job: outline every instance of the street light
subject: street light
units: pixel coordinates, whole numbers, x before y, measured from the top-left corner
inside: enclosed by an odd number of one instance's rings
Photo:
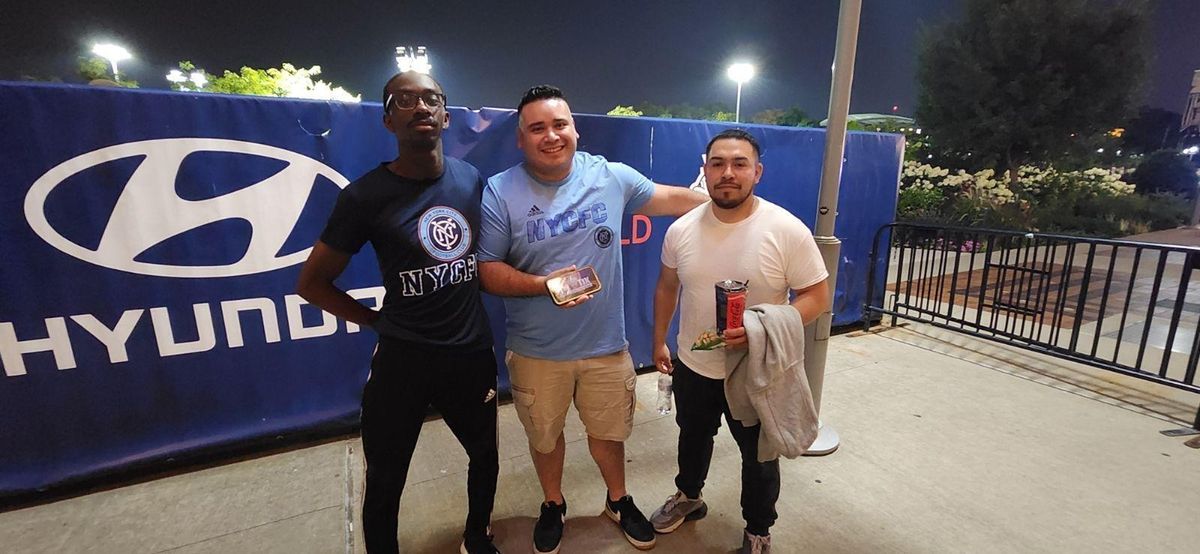
[[[414,71],[425,74],[430,74],[431,68],[427,52],[426,47],[422,46],[414,47],[402,47],[396,47],[396,60],[397,66],[400,72]]]
[[[755,76],[755,69],[753,65],[746,63],[736,63],[729,66],[727,70],[727,76],[737,83],[737,92],[735,112],[735,122],[740,122],[740,102],[742,85]]]
[[[113,73],[114,81],[119,81],[118,67],[117,63],[131,58],[132,56],[125,48],[111,43],[97,44],[92,48],[92,53],[110,62]]]

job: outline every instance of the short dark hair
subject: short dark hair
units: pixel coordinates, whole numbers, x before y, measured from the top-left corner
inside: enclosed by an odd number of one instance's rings
[[[752,147],[757,157],[761,159],[761,148],[754,136],[745,130],[738,128],[725,130],[714,136],[708,143],[705,152],[706,156],[709,154],[714,143],[719,140],[728,139],[741,140],[749,143]]]
[[[551,85],[537,85],[527,90],[522,97],[517,108],[518,116],[524,106],[530,103],[542,100],[556,98],[566,100],[561,90]]]
[[[407,74],[414,74],[426,76],[432,80],[437,86],[439,93],[441,93],[445,100],[445,92],[440,82],[431,75],[410,70],[406,72],[400,72],[395,74],[386,81],[383,90],[381,102],[384,104],[384,111],[387,112],[389,108],[388,103],[389,97],[391,94],[388,89],[393,81]]]

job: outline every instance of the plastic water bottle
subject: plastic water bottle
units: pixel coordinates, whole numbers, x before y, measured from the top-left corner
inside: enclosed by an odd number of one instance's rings
[[[669,415],[672,411],[672,386],[673,382],[670,374],[660,373],[658,380],[658,389],[657,410],[662,415]]]

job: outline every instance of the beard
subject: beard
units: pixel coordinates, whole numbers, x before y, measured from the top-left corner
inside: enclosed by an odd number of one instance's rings
[[[754,189],[752,188],[741,196],[726,197],[720,194],[712,195],[711,198],[713,203],[720,208],[728,210],[737,208],[750,198]]]

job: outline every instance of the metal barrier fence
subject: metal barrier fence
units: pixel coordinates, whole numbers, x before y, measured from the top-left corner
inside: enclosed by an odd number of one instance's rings
[[[892,223],[877,230],[870,257],[873,268],[881,255],[890,256],[886,272],[881,268],[868,276],[864,321],[866,329],[883,315],[918,321],[1200,394],[1197,369],[1200,354],[1200,279],[1193,280],[1193,271],[1200,262],[1200,248],[1068,236],[898,223]],[[1200,430],[1200,411],[1192,427]]]

